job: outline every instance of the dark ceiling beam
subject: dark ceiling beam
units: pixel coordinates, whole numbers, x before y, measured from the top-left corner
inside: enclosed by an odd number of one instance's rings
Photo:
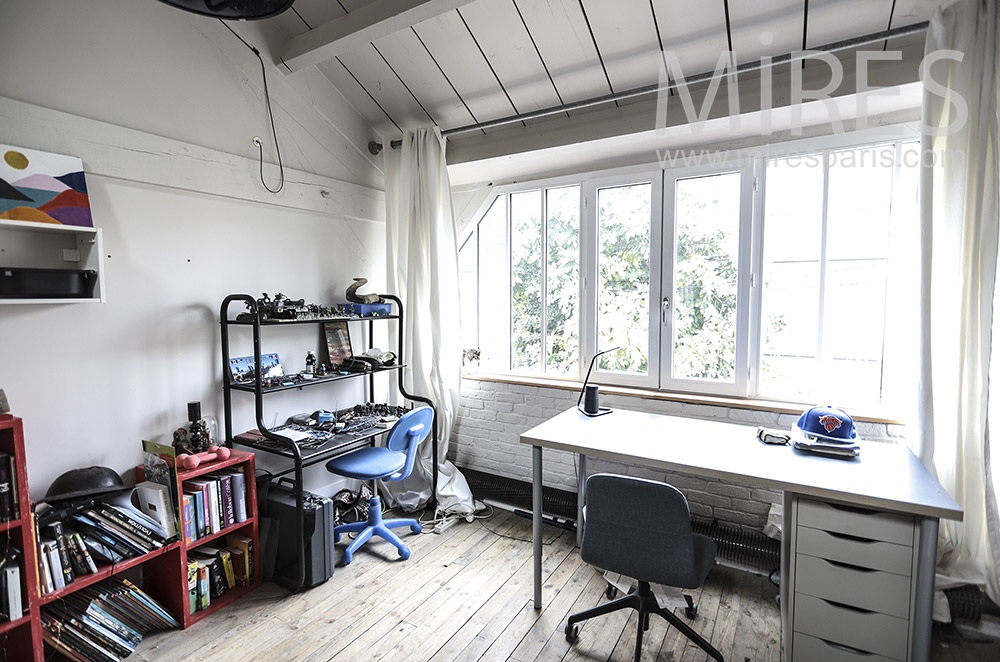
[[[289,39],[282,50],[279,59],[293,72],[354,50],[364,45],[470,3],[472,0],[377,0],[352,12]]]

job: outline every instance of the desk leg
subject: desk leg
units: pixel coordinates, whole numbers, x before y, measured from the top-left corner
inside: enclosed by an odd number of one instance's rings
[[[583,454],[578,454],[578,493],[577,516],[577,528],[576,543],[579,548],[582,544],[583,526],[583,511],[585,504],[585,498],[587,471],[587,456]]]
[[[938,537],[939,519],[932,517],[924,517],[920,519],[919,538],[919,546],[916,571],[916,588],[914,600],[911,647],[911,662],[928,662],[930,655],[934,587],[936,571],[936,549]]]
[[[532,446],[533,458],[533,479],[532,496],[533,518],[533,553],[534,575],[534,609],[541,609],[542,605],[542,446]]]

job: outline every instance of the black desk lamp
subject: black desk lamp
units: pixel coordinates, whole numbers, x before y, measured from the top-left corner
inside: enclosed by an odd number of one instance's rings
[[[621,346],[617,346],[610,349],[599,352],[595,354],[588,369],[578,402],[577,408],[582,413],[590,417],[595,417],[608,414],[614,411],[610,408],[603,408],[599,406],[599,391],[597,385],[588,385],[589,378],[598,357],[605,354],[618,350]],[[581,401],[584,403],[581,408]]]

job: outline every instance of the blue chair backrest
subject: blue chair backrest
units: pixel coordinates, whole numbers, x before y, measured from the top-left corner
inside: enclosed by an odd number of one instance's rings
[[[403,415],[396,423],[391,430],[386,441],[386,448],[397,453],[406,453],[406,463],[401,470],[385,480],[400,480],[408,476],[412,470],[416,457],[416,451],[420,444],[430,435],[434,421],[434,412],[432,408],[426,406],[417,408]]]

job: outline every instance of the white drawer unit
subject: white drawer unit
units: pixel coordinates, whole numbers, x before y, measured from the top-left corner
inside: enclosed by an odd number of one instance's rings
[[[918,541],[916,520],[911,516],[796,497],[792,502],[788,603],[791,651],[785,651],[792,662],[819,660],[909,660],[915,590],[914,571]]]

